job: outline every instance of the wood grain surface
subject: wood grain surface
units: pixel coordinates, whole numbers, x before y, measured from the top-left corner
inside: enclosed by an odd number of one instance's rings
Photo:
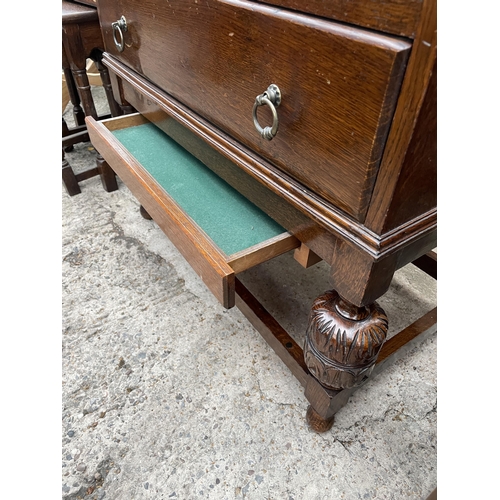
[[[210,0],[198,3],[182,0],[159,4],[153,0],[116,2],[104,0],[98,3],[106,50],[146,77],[169,94],[318,194],[359,220],[364,218],[380,161],[411,45],[407,41],[278,8],[241,0]],[[277,84],[282,93],[282,102],[278,109],[279,127],[277,135],[271,142],[261,138],[253,123],[252,109],[256,97],[264,92],[270,84]],[[123,15],[127,20],[128,30],[125,34],[125,50],[119,53],[113,41],[111,24]],[[262,126],[272,124],[269,108],[262,106],[257,113]]]
[[[378,234],[390,231],[394,224],[401,224],[408,217],[414,217],[416,212],[412,205],[415,201],[415,197],[403,198],[393,204],[393,198],[398,196],[398,190],[405,181],[408,186],[403,186],[407,196],[414,188],[420,195],[419,206],[431,205],[436,202],[435,181],[437,164],[434,152],[436,147],[435,121],[437,116],[432,78],[437,59],[437,0],[424,0],[421,19],[408,64],[393,120],[365,222],[366,226]],[[422,152],[412,140],[414,136],[419,137],[419,141],[425,140],[427,149],[424,153],[426,158],[422,164],[419,156]],[[422,180],[417,171],[424,165],[427,191],[417,183]],[[404,211],[405,217],[392,213],[393,210]],[[412,150],[418,153],[413,155]],[[431,210],[436,211],[436,206]]]
[[[187,136],[192,132],[201,140],[196,141],[188,137],[183,145],[228,182],[259,206],[284,227],[305,243],[324,260],[331,263],[332,249],[338,238],[365,252],[376,261],[400,250],[410,244],[413,248],[408,254],[410,260],[401,259],[401,266],[415,258],[415,240],[433,235],[434,243],[430,243],[423,252],[427,252],[435,246],[436,214],[435,210],[421,216],[385,234],[378,235],[305,187],[246,148],[144,78],[122,64],[106,52],[102,58],[127,100],[159,126],[169,128],[177,133],[177,142],[185,133],[183,127],[187,128]],[[241,180],[233,164],[243,170],[242,177],[247,174],[266,187],[259,191],[258,186]],[[198,142],[194,150],[188,148],[193,142]],[[253,189],[257,189],[258,195],[255,200]],[[270,197],[269,190],[279,197]],[[164,118],[173,118],[170,122]]]
[[[340,21],[406,37],[414,38],[422,6],[423,0],[338,0],[334,1],[312,0],[260,0],[264,3],[280,6]]]

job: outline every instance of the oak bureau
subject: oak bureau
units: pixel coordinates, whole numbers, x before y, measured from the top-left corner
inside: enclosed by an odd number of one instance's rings
[[[308,401],[307,422],[318,433],[330,429],[336,411],[344,405],[352,391],[406,342],[435,327],[437,308],[387,342],[388,319],[376,300],[386,292],[396,270],[412,262],[436,278],[437,207],[436,196],[436,113],[437,65],[436,0],[419,0],[98,0],[97,4],[104,45],[103,63],[109,70],[116,102],[132,112],[99,123],[90,116],[86,119],[92,143],[141,204],[142,214],[155,220],[226,309],[237,305],[266,339],[304,387]],[[236,278],[237,273],[293,249],[297,260],[306,267],[324,259],[330,266],[331,291],[319,290],[311,309],[304,347],[298,346]]]

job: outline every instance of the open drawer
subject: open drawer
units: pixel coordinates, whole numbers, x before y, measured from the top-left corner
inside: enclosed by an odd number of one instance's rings
[[[285,231],[282,227],[223,180],[156,126],[138,113],[97,122],[91,117],[86,118],[90,138],[94,146],[189,263],[225,308],[232,308],[235,304],[235,274],[245,270],[299,246],[299,240]]]

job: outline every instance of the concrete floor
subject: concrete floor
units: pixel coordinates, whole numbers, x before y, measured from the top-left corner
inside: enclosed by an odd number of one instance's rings
[[[224,310],[154,222],[141,218],[138,203],[120,180],[117,192],[105,193],[98,177],[81,182],[82,193],[70,198],[62,187],[63,380],[62,441],[62,496],[66,499],[235,499],[320,500],[341,499],[425,499],[437,485],[436,390],[436,333],[361,387],[337,415],[332,431],[319,435],[308,430],[304,420],[307,404],[302,387],[238,309]],[[238,276],[302,345],[311,300],[329,288],[327,266],[322,262],[306,270],[296,263],[291,252]],[[436,305],[436,282],[411,265],[397,272],[389,291],[378,301],[388,314],[391,334],[400,330]],[[76,172],[91,167],[97,156],[90,143],[79,144],[66,156]],[[101,89],[94,89],[99,107],[104,106]]]

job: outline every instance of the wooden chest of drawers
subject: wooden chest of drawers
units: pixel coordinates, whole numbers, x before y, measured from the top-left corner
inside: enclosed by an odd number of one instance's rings
[[[242,0],[171,0],[167,2],[120,0],[98,0],[98,9],[106,52],[103,60],[112,75],[115,98],[122,106],[131,106],[163,131],[290,233],[286,244],[261,259],[300,245],[295,254],[304,265],[322,259],[331,265],[332,290],[313,304],[305,349],[305,373],[329,394],[357,386],[370,374],[387,334],[387,317],[374,301],[385,293],[396,270],[429,252],[436,245],[437,223],[436,196],[436,4],[434,0],[359,0],[338,2],[279,0],[261,2]],[[161,201],[163,189],[113,138],[111,132],[139,122],[127,116],[102,124],[87,120],[94,145],[213,290],[220,290],[204,269],[214,268],[213,250],[204,251],[196,230],[176,241],[180,219],[170,216],[176,200]],[[321,430],[331,424],[335,405],[316,404],[309,414],[309,421]],[[237,280],[227,272],[220,298],[224,306],[232,307]]]

